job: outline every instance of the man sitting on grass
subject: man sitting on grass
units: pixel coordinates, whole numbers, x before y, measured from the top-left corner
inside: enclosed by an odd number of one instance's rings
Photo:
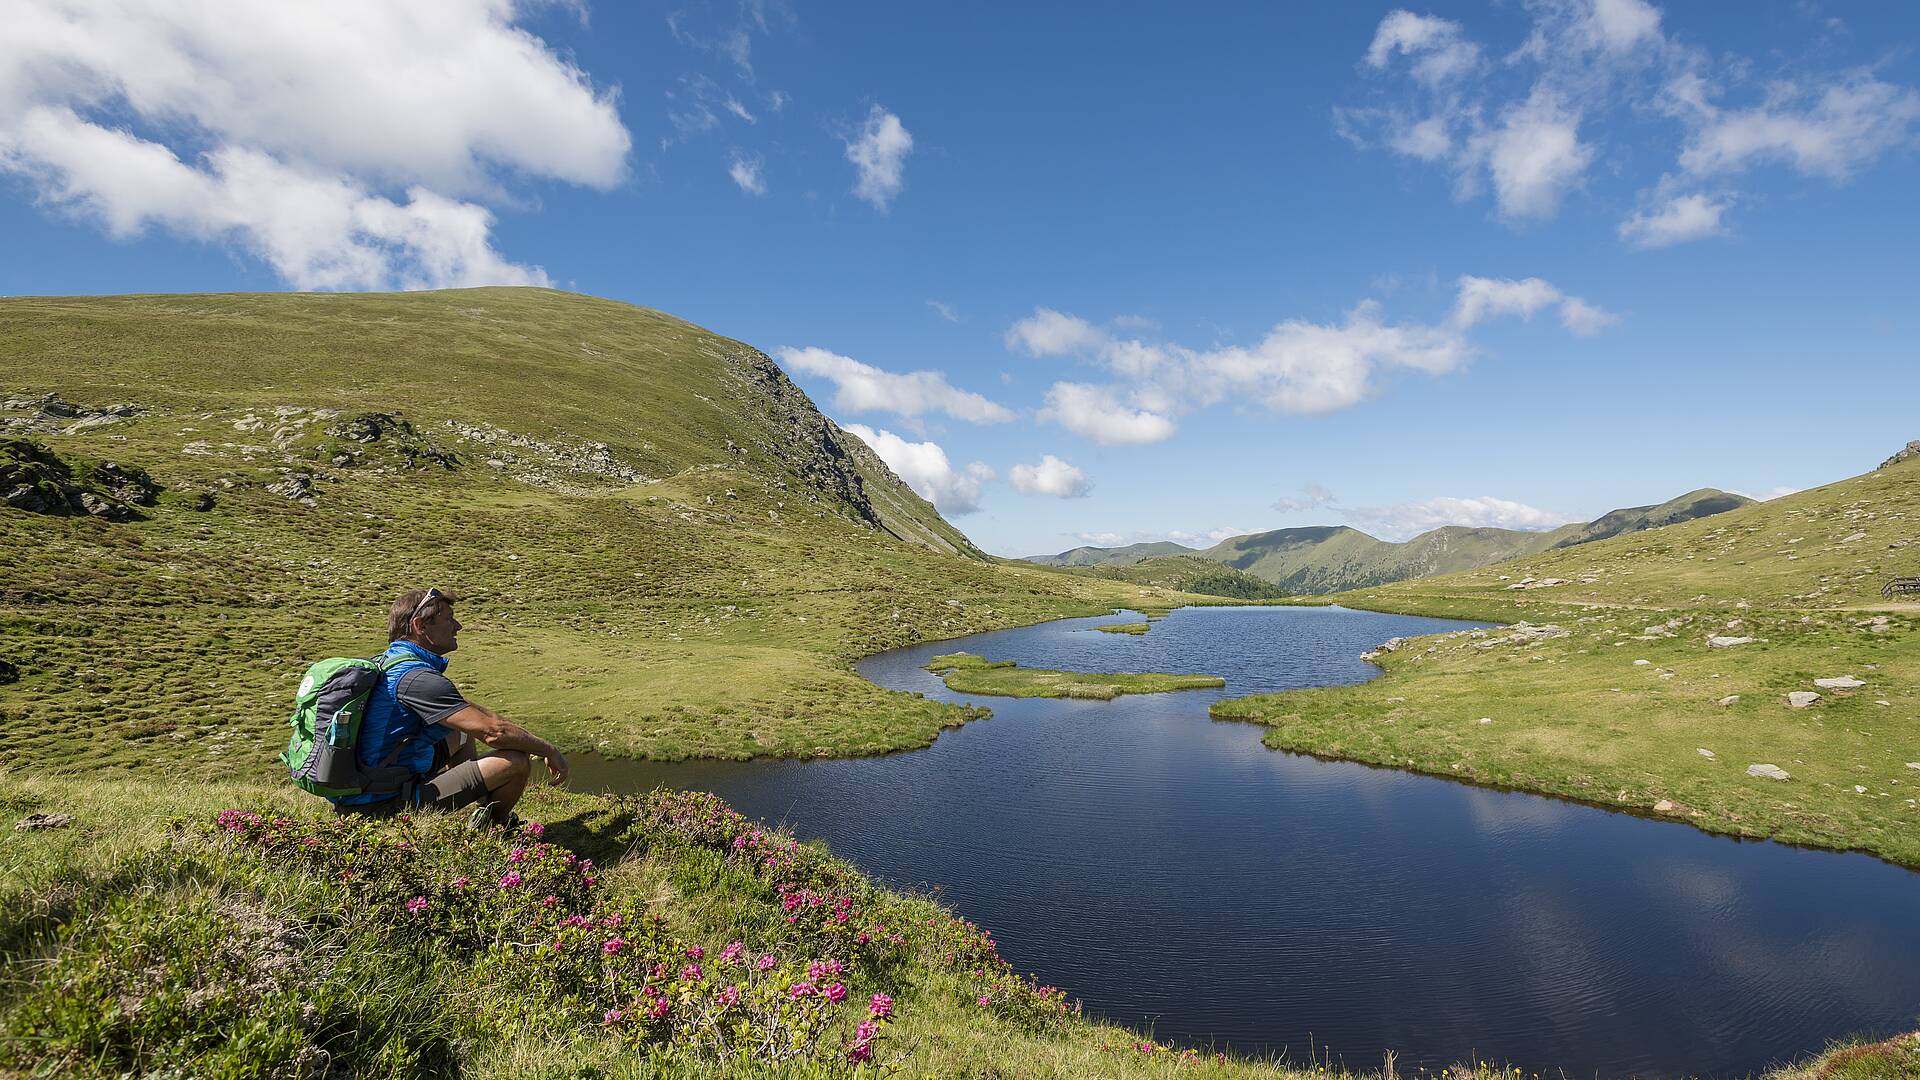
[[[513,809],[528,784],[533,756],[546,759],[552,784],[563,784],[569,771],[565,756],[552,744],[485,707],[468,702],[444,674],[461,625],[451,611],[456,598],[435,588],[403,591],[388,613],[390,645],[384,658],[390,665],[369,698],[358,744],[358,761],[370,767],[383,762],[396,744],[405,743],[393,761],[413,774],[397,791],[368,792],[334,799],[336,812],[384,816],[425,806],[454,810],[474,804],[470,825],[517,825]],[[485,742],[494,752],[477,758],[473,741]]]

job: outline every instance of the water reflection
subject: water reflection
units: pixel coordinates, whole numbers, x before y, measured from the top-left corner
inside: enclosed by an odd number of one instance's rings
[[[1090,631],[1099,620],[1074,620],[898,651],[862,661],[861,672],[882,685],[962,701],[920,665],[955,648],[1066,670],[1207,672],[1227,677],[1227,688],[1093,702],[980,698],[996,715],[944,734],[927,750],[854,761],[715,763],[578,762],[581,783],[633,791],[662,783],[713,790],[753,817],[788,823],[896,886],[929,888],[994,933],[1011,962],[1077,994],[1091,1011],[1184,1042],[1305,1056],[1309,1040],[1360,1067],[1394,1047],[1403,1065],[1436,1067],[1478,1055],[1575,1076],[1741,1076],[1849,1033],[1903,1030],[1920,1009],[1920,876],[1866,858],[1715,838],[1689,828],[1531,796],[1265,750],[1256,726],[1208,721],[1205,706],[1220,696],[1357,681],[1373,673],[1356,655],[1387,637],[1461,629],[1458,623],[1328,609],[1184,609],[1136,639]]]

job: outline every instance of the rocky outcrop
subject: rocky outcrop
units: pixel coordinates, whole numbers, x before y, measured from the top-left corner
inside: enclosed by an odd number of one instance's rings
[[[416,431],[409,422],[391,413],[365,412],[334,423],[325,429],[325,434],[334,438],[368,447],[368,451],[341,450],[331,455],[330,463],[337,467],[353,467],[364,463],[363,455],[374,452],[402,469],[412,470],[436,467],[451,471],[460,464],[457,456],[435,444]]]
[[[18,433],[70,434],[120,422],[138,415],[144,409],[136,404],[128,403],[91,407],[63,400],[57,393],[50,392],[39,397],[12,397],[0,403],[0,408],[15,415],[0,416],[0,430]]]
[[[1902,450],[1901,450],[1882,463],[1878,468],[1885,469],[1920,457],[1920,440],[1910,441]]]
[[[0,441],[0,500],[16,510],[49,515],[85,515],[118,522],[142,518],[137,508],[152,507],[161,488],[144,470],[111,462],[74,464],[43,444],[23,439]]]
[[[766,444],[750,448],[779,463],[802,481],[805,497],[842,503],[862,524],[885,531],[901,540],[945,552],[985,558],[963,535],[943,520],[932,506],[912,492],[869,447],[824,416],[800,388],[764,352],[740,346],[722,358],[732,373],[744,383],[741,406],[760,414],[760,427],[772,436]]]

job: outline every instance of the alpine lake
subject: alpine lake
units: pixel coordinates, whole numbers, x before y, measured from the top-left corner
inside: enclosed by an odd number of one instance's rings
[[[1138,615],[1067,620],[896,650],[862,660],[859,672],[886,688],[990,707],[995,715],[944,733],[927,749],[866,759],[657,762],[576,758],[573,788],[634,793],[663,785],[712,791],[746,814],[818,840],[888,885],[931,893],[994,934],[1004,957],[1080,1000],[1087,1011],[1180,1045],[1376,1068],[1390,1049],[1404,1075],[1482,1059],[1553,1077],[1740,1078],[1821,1048],[1833,1037],[1909,1030],[1920,1011],[1920,875],[1872,858],[1715,836],[1688,827],[1548,798],[1265,749],[1258,726],[1209,720],[1207,706],[1219,698],[1362,681],[1379,673],[1358,655],[1388,638],[1472,628],[1479,624],[1320,607],[1178,609],[1137,637],[1094,630]],[[923,667],[935,655],[960,651],[1066,671],[1203,673],[1225,677],[1226,688],[1122,696],[1110,701],[960,695]]]

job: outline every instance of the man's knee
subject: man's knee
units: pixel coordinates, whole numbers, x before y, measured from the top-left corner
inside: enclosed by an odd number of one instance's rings
[[[531,766],[529,755],[521,751],[503,750],[487,755],[481,759],[482,768],[489,774],[490,786],[494,786],[523,779],[530,774]]]

